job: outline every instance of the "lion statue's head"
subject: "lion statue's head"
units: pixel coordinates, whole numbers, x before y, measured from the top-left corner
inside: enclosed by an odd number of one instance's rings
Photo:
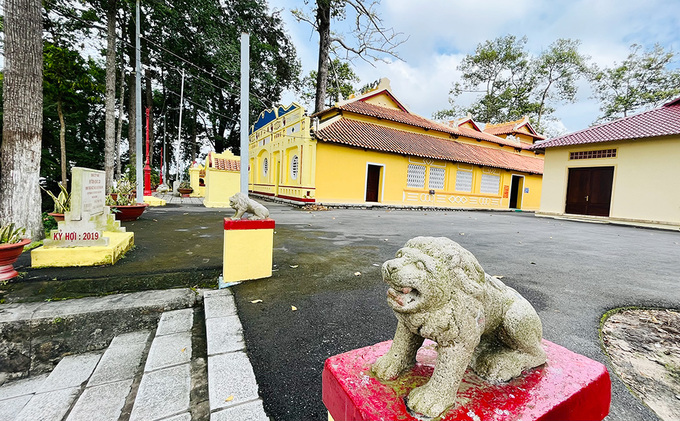
[[[438,308],[449,302],[456,291],[462,291],[476,298],[481,293],[485,278],[484,270],[473,255],[454,241],[443,237],[417,237],[410,240],[396,254],[394,259],[386,261],[382,267],[383,280],[389,285],[388,294],[388,303],[393,310],[400,313],[413,313]]]
[[[247,209],[248,205],[248,197],[242,193],[238,192],[229,198],[229,203],[230,207],[231,207],[238,210],[243,209]]]

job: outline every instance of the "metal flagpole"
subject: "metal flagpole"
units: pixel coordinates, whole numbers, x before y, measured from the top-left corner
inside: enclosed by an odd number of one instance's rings
[[[140,0],[136,0],[136,49],[135,54],[136,60],[135,73],[136,119],[136,129],[135,133],[136,143],[136,201],[143,204],[143,189],[144,191],[142,160],[143,156],[142,147],[142,124],[141,101],[141,60],[140,53],[141,49],[140,40]]]
[[[241,96],[240,119],[240,191],[247,196],[249,180],[248,174],[249,158],[248,150],[249,118],[249,33],[241,33]]]
[[[178,142],[177,147],[175,152],[176,158],[176,162],[178,175],[177,179],[183,182],[183,172],[181,168],[180,162],[181,158],[181,137],[182,121],[183,101],[184,81],[185,77],[185,73],[183,68],[182,72],[181,91],[180,96],[179,113],[178,136]]]

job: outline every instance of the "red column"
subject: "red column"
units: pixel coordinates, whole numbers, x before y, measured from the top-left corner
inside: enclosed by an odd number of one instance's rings
[[[149,150],[149,131],[150,129],[149,125],[150,109],[151,108],[147,107],[146,112],[146,160],[144,170],[144,196],[151,196],[151,188],[150,175],[151,171],[149,161],[150,163]]]

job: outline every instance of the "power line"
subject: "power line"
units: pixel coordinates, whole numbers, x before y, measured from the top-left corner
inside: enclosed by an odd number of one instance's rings
[[[190,100],[185,97],[184,100],[201,109],[209,113],[215,114],[220,116],[230,121],[235,123],[239,123],[239,121],[218,112],[209,110],[204,106],[196,103]],[[179,97],[182,96],[178,93],[166,88],[165,90]]]
[[[154,42],[145,37],[141,36],[140,38],[144,39],[158,48],[163,50],[167,52],[180,60],[185,63],[202,72],[207,74],[212,77],[229,85],[233,88],[235,88],[235,83],[226,80],[218,76],[212,72],[205,69],[178,55]],[[250,96],[256,99],[263,105],[268,103],[269,101],[256,94],[252,92],[248,92]],[[226,88],[217,87],[216,85],[212,84],[211,85],[219,89],[225,90],[234,96],[239,94],[234,92]],[[180,69],[163,60],[157,58],[156,60],[174,68],[179,71]],[[193,78],[197,76],[192,75]],[[128,44],[128,42],[124,41]]]

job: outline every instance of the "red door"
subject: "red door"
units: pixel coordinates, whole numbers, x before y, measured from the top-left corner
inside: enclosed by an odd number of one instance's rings
[[[381,167],[374,165],[368,165],[367,174],[366,189],[366,193],[365,202],[379,202],[379,195],[380,173]]]
[[[568,181],[565,213],[598,216],[609,216],[611,200],[614,167],[594,167],[590,168],[570,168]]]

